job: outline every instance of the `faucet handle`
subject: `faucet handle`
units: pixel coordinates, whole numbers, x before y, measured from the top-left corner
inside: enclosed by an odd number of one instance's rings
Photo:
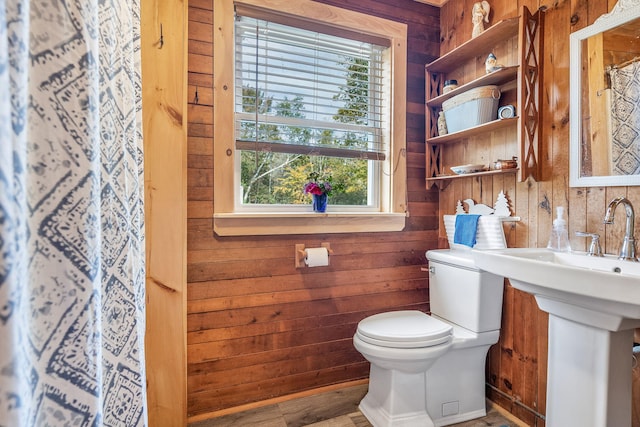
[[[575,234],[580,237],[591,237],[591,242],[587,254],[589,256],[595,256],[602,257],[603,255],[601,247],[599,240],[600,234],[577,231]]]

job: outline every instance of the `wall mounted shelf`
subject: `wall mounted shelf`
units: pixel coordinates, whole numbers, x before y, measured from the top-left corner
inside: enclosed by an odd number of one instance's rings
[[[512,168],[508,169],[493,170],[457,175],[453,175],[445,174],[435,177],[427,178],[427,186],[430,187],[433,185],[437,185],[440,190],[444,190],[452,180],[469,178],[474,177],[480,177],[492,175],[505,174],[513,174],[518,172],[519,168]]]
[[[539,174],[538,162],[540,109],[541,96],[544,12],[540,9],[532,15],[524,5],[519,16],[501,21],[493,25],[476,37],[469,40],[425,66],[426,95],[426,186],[438,185],[442,189],[446,188],[448,180],[504,173],[518,173],[517,180],[523,181],[530,177],[537,179]],[[486,85],[497,85],[508,91],[515,90],[515,99],[511,98],[506,103],[515,101],[517,116],[512,118],[497,120],[450,134],[438,136],[437,121],[444,101],[469,90]],[[469,138],[478,137],[494,138],[491,133],[514,125],[516,136],[502,141],[492,139],[492,144],[509,144],[508,153],[502,152],[502,156],[519,158],[519,168],[461,175],[448,175],[449,165],[443,159],[444,153],[458,144],[466,144]],[[484,73],[484,58],[495,49],[510,53],[507,57],[517,62],[488,74]],[[468,80],[452,91],[443,94],[444,81],[462,75]],[[463,158],[458,158],[456,164],[484,163],[478,154],[474,155],[474,150],[464,150]],[[478,74],[469,76],[469,70],[475,69]]]
[[[427,139],[427,143],[432,144],[442,144],[458,142],[459,140],[494,131],[499,129],[517,124],[519,117],[512,117],[514,118],[503,119],[499,119],[466,129],[464,130]]]
[[[427,101],[426,105],[432,108],[441,106],[443,102],[457,95],[477,87],[488,85],[501,85],[507,83],[516,79],[519,67],[518,65],[505,67],[493,72],[482,76],[447,93],[439,95],[434,98]]]
[[[429,71],[436,73],[444,73],[449,71],[469,59],[485,52],[487,53],[496,45],[505,40],[518,34],[519,28],[519,17],[512,18],[500,21],[488,28],[475,38],[470,39],[454,49],[428,64]]]

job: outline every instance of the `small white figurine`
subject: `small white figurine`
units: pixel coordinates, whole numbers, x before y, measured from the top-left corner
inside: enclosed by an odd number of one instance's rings
[[[472,34],[472,38],[476,37],[484,31],[484,22],[488,23],[489,21],[490,5],[486,0],[481,2],[477,2],[473,4],[472,13],[472,21],[473,25]]]
[[[495,204],[494,207],[495,208],[494,215],[499,216],[507,217],[511,216],[511,212],[509,207],[509,203],[507,198],[503,191],[500,191]]]
[[[439,111],[439,116],[437,122],[438,132],[439,136],[447,135],[448,131],[445,117],[443,111]]]
[[[456,209],[455,213],[458,214],[466,214],[466,211],[465,211],[463,206],[460,200],[458,200],[456,205]]]
[[[492,53],[490,53],[486,59],[485,64],[485,69],[487,74],[488,74],[494,71],[499,68],[498,63],[497,65],[497,60],[496,56]]]
[[[484,204],[475,204],[474,199],[465,199],[464,201],[468,206],[468,214],[490,215],[494,213],[494,209]]]

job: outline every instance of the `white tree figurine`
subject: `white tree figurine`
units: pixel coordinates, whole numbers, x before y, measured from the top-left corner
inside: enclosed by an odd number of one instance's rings
[[[494,214],[498,216],[503,216],[507,217],[512,215],[509,207],[509,203],[503,191],[500,191],[494,206],[495,209]]]
[[[455,213],[458,214],[466,214],[466,213],[463,206],[461,201],[459,200],[458,200],[456,205],[456,209]]]

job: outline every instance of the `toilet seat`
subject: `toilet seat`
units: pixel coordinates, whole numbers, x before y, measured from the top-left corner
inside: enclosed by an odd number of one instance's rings
[[[394,348],[416,348],[436,346],[451,341],[452,337],[452,326],[417,310],[405,310],[377,314],[364,319],[358,324],[357,335],[363,341],[373,345]]]

